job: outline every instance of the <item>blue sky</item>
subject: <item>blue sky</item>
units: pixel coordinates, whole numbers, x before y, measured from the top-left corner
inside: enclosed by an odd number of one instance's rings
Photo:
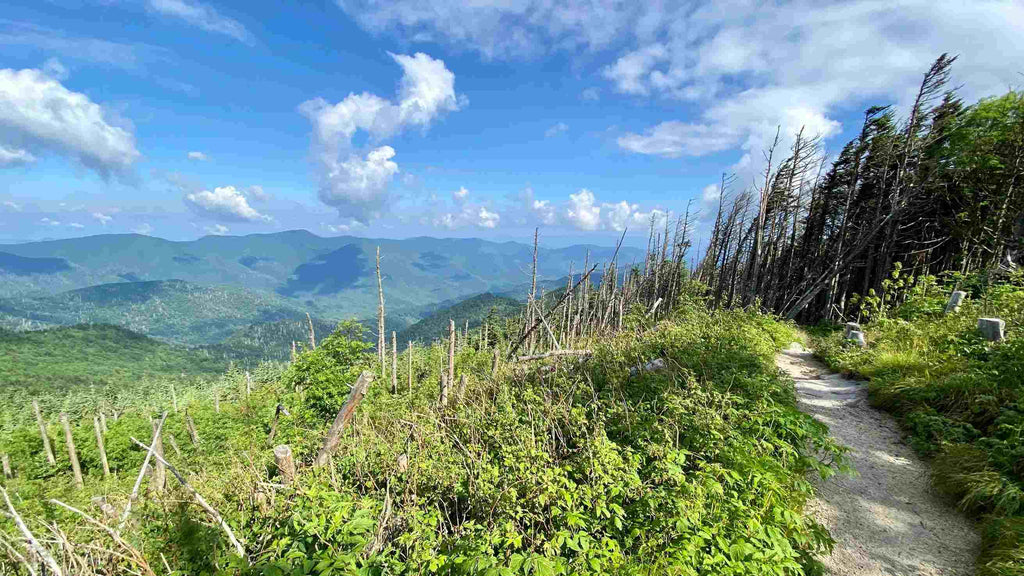
[[[761,152],[778,127],[786,137],[802,127],[822,135],[825,150],[836,150],[855,131],[862,108],[872,104],[905,104],[924,70],[942,52],[961,54],[954,75],[969,100],[1020,85],[1024,64],[1024,7],[1018,2],[989,0],[723,2],[615,2],[604,0],[451,1],[447,0],[313,0],[296,3],[259,3],[222,0],[8,0],[0,20],[0,242],[135,231],[173,239],[306,228],[318,234],[399,237],[422,235],[527,240],[535,225],[551,243],[610,242],[628,225],[633,243],[645,242],[647,222],[712,205],[721,172],[737,173],[737,187],[750,184],[760,169]]]

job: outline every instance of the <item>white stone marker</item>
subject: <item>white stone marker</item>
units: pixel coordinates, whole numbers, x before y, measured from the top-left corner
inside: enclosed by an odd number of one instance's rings
[[[1005,322],[1001,319],[995,318],[979,318],[977,325],[978,330],[987,341],[998,342],[1004,339]]]
[[[867,346],[866,338],[864,332],[855,330],[850,332],[847,340],[853,343],[862,348],[866,348]]]
[[[951,294],[944,313],[948,314],[957,312],[963,300],[966,296],[966,292],[962,291],[955,291]]]
[[[850,338],[850,334],[855,331],[862,331],[862,327],[858,323],[854,322],[847,322],[844,326],[844,338]]]

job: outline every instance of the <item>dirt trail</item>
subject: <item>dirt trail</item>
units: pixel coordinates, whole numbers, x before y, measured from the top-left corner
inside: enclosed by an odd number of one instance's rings
[[[928,468],[902,440],[900,432],[892,417],[869,406],[866,385],[831,373],[798,344],[777,355],[777,365],[795,380],[800,409],[828,425],[834,438],[851,449],[851,463],[858,472],[857,476],[838,475],[818,485],[818,496],[809,506],[810,513],[830,531],[837,543],[833,554],[823,560],[830,573],[838,576],[971,575],[980,539],[970,522],[934,493],[930,483]]]

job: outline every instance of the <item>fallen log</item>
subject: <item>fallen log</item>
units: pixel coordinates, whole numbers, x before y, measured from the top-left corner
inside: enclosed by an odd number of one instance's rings
[[[533,355],[517,357],[517,361],[522,362],[538,360],[550,357],[567,356],[589,356],[593,355],[593,350],[556,350],[545,353]]]
[[[321,467],[326,464],[340,442],[341,432],[352,417],[356,408],[361,401],[374,377],[373,373],[369,371],[363,371],[352,387],[345,403],[339,411],[320,449],[314,462],[314,467]]]

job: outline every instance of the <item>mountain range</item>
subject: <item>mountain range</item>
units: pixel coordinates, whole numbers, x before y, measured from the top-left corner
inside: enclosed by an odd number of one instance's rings
[[[414,238],[399,240],[317,236],[305,230],[296,231],[240,236],[212,236],[181,242],[134,234],[99,235],[73,239],[0,245],[0,326],[17,329],[84,323],[110,323],[152,336],[189,345],[208,345],[239,337],[239,330],[257,330],[263,324],[304,319],[307,312],[321,323],[346,319],[369,320],[377,310],[376,251],[379,246],[389,330],[402,330],[440,308],[483,293],[523,298],[529,289],[534,247],[523,243],[460,239]],[[608,261],[615,249],[584,244],[562,248],[538,250],[538,282],[541,289],[561,286],[572,265],[578,273],[589,253],[590,263]],[[642,251],[624,246],[617,257],[623,263],[642,257]]]

